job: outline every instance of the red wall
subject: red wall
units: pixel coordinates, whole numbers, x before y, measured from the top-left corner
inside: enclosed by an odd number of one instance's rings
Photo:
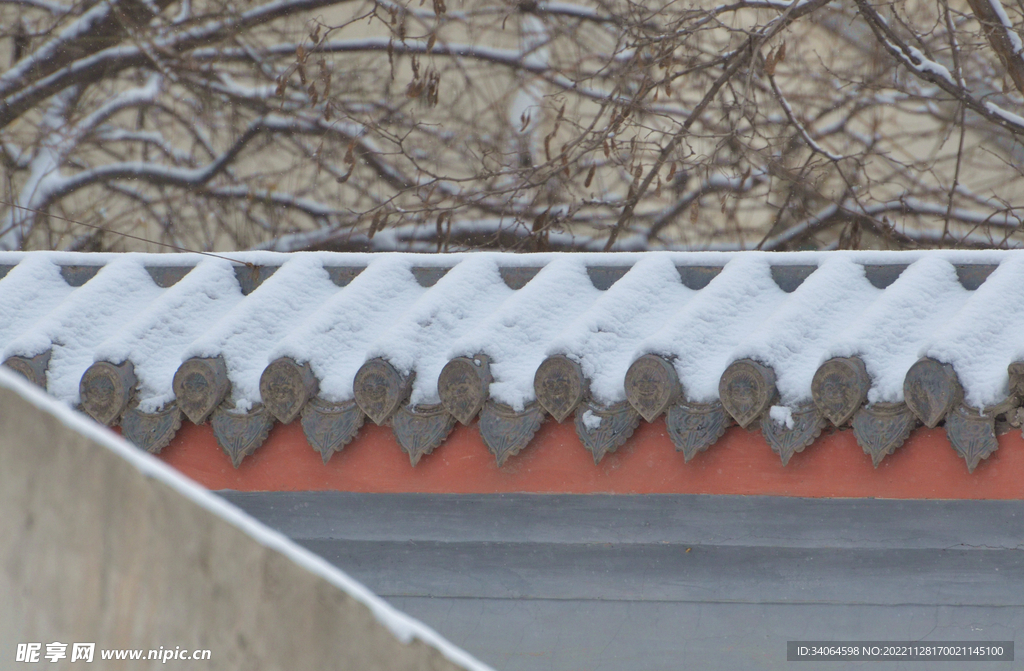
[[[825,434],[784,467],[759,434],[732,427],[719,442],[687,464],[668,439],[662,419],[653,424],[642,423],[628,442],[597,465],[580,443],[570,420],[561,426],[548,419],[529,446],[499,469],[474,427],[457,426],[445,443],[412,467],[389,429],[366,423],[355,440],[324,465],[319,454],[308,445],[298,422],[275,426],[265,444],[235,469],[216,443],[211,428],[185,422],[173,442],[160,455],[163,460],[210,489],[229,489],[246,491],[325,490],[373,492],[495,493],[506,492],[566,493],[646,493],[747,494],[816,497],[941,498],[956,499],[1024,499],[1024,442],[1018,430],[999,437],[1000,448],[970,475],[964,461],[951,448],[942,429],[918,429],[896,453],[885,458],[876,470],[849,430]]]

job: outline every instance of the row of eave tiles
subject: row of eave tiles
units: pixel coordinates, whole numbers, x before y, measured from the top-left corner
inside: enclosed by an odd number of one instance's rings
[[[901,445],[916,424],[944,424],[953,446],[972,470],[997,447],[995,433],[1004,420],[1019,426],[1020,385],[1013,363],[1024,358],[1024,254],[1006,253],[987,263],[952,263],[949,256],[937,251],[904,263],[817,254],[812,263],[773,263],[769,254],[735,254],[723,264],[680,263],[678,255],[650,254],[625,265],[596,263],[585,254],[563,255],[530,265],[529,258],[489,254],[462,256],[449,267],[416,255],[295,255],[276,266],[208,258],[177,266],[164,256],[128,255],[97,265],[87,256],[28,254],[7,262],[0,255],[0,345],[5,363],[107,425],[120,424],[125,437],[154,453],[170,442],[184,414],[195,423],[211,420],[217,440],[236,465],[261,445],[275,420],[288,422],[300,416],[308,441],[326,460],[353,438],[366,417],[390,425],[413,464],[440,444],[456,423],[478,420],[482,437],[500,465],[527,445],[547,413],[561,421],[574,413],[577,433],[596,461],[625,442],[640,421],[666,416],[670,436],[687,460],[712,445],[732,422],[760,429],[783,463],[812,443],[826,424],[851,425],[875,465]]]

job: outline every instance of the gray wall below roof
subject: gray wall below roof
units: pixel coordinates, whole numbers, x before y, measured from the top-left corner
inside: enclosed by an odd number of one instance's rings
[[[420,641],[402,645],[365,606],[348,594],[157,479],[144,474],[120,456],[70,428],[9,389],[0,387],[0,669],[21,668],[15,661],[17,643],[41,643],[43,656],[48,642],[97,644],[92,668],[301,670],[454,671],[459,668]],[[210,649],[209,662],[160,661],[103,662],[100,649],[138,649],[147,650],[179,647],[187,650]],[[39,659],[48,668],[72,668],[70,644],[64,661],[55,665]]]
[[[459,495],[221,492],[229,500],[318,553],[484,661],[506,671],[535,670],[787,669],[786,640],[1015,640],[1024,632],[1024,501],[918,501],[715,496]],[[798,664],[796,668],[924,669],[928,663]],[[1024,668],[1020,652],[1017,661],[942,665],[960,670]]]

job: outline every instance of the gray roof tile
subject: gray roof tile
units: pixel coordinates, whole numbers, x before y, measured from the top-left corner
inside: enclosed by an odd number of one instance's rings
[[[935,251],[907,253],[707,254],[374,255],[356,254],[237,254],[229,258],[194,255],[0,253],[0,356],[14,369],[106,424],[120,423],[126,436],[154,453],[166,446],[183,419],[212,422],[219,442],[236,464],[260,446],[273,422],[300,419],[310,443],[326,460],[353,438],[367,414],[377,423],[389,423],[413,464],[441,444],[456,422],[480,421],[481,435],[500,465],[528,444],[547,411],[560,421],[572,415],[582,443],[598,461],[625,441],[640,421],[666,415],[669,435],[687,460],[715,443],[730,422],[759,428],[784,463],[811,443],[827,423],[851,427],[876,464],[905,440],[914,423],[941,424],[971,470],[995,449],[996,422],[1016,421],[1024,377],[1024,253]]]

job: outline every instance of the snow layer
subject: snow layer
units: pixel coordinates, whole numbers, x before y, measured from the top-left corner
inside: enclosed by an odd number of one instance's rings
[[[237,528],[268,549],[278,552],[309,572],[325,580],[368,608],[375,618],[400,641],[406,644],[419,640],[440,652],[445,658],[469,671],[493,671],[489,667],[454,645],[421,622],[399,611],[341,570],[202,487],[151,455],[136,448],[114,433],[85,416],[63,406],[12,372],[0,367],[0,387],[12,390],[36,407],[50,414],[67,427],[85,436],[121,458],[145,476],[166,485],[187,499]]]
[[[903,400],[903,383],[906,373],[927,348],[935,333],[955,316],[971,294],[959,284],[954,266],[939,255],[931,255],[911,264],[894,283],[879,294],[877,299],[854,320],[845,320],[846,328],[822,354],[823,361],[833,357],[861,356],[873,383],[868,396],[869,403],[884,402],[898,402]],[[1007,375],[1005,366],[1001,375],[1004,385]],[[961,355],[957,355],[946,362],[956,361]]]
[[[494,380],[490,386],[491,397],[520,411],[535,398],[533,379],[549,347],[566,325],[589,308],[602,293],[593,286],[586,269],[585,257],[581,255],[566,255],[549,263],[528,283],[505,301],[476,328],[457,340],[447,353],[447,360],[456,356],[474,356],[481,353],[491,357],[490,371]]]
[[[31,256],[14,267],[0,284],[0,347],[27,329],[38,320],[56,308],[73,290],[62,278],[59,266],[46,256]],[[5,353],[3,359],[10,355]]]
[[[436,382],[448,359],[445,349],[437,345],[472,333],[484,319],[515,293],[501,279],[497,261],[492,255],[467,259],[453,268],[429,291],[421,291],[418,300],[367,349],[366,358],[383,357],[403,373],[417,372],[409,402],[413,405],[440,403]]]
[[[344,290],[337,292],[299,325],[272,350],[269,359],[288,356],[301,363],[309,363],[314,374],[320,382],[320,395],[327,400],[337,402],[353,399],[353,382],[356,373],[367,359],[366,352],[373,342],[389,329],[426,291],[416,281],[411,271],[417,257],[400,255],[377,256]]]
[[[633,360],[648,352],[672,358],[687,399],[697,402],[710,402],[717,399],[720,376],[735,358],[735,354],[745,337],[757,332],[760,327],[786,300],[788,296],[772,280],[768,256],[738,254],[727,264],[721,273],[679,310],[668,317],[664,325],[641,343],[634,353]]]
[[[244,300],[240,301],[202,336],[185,349],[183,357],[224,357],[232,387],[231,395],[236,410],[246,411],[260,401],[259,381],[264,369],[272,360],[268,355],[279,341],[291,333],[298,324],[339,290],[324,269],[322,259],[315,256],[300,255],[283,265]]]
[[[138,383],[138,396],[141,411],[152,413],[174,398],[171,388],[175,372],[185,359],[184,352],[197,338],[201,337],[220,316],[228,312],[241,301],[242,295],[230,262],[218,259],[209,259],[202,262],[181,280],[164,292],[137,315],[129,315],[130,321],[97,347],[94,355],[95,361],[107,361],[117,364],[132,360]]]
[[[727,358],[730,362],[739,359],[750,358],[771,366],[776,373],[776,383],[783,405],[810,401],[811,382],[819,366],[830,357],[826,355],[830,342],[851,325],[857,323],[862,312],[882,292],[867,281],[863,267],[843,257],[824,261],[793,293],[786,295],[764,321],[754,325],[742,340]],[[756,277],[763,277],[764,270],[760,268]]]
[[[54,397],[77,404],[80,376],[93,361],[133,362],[139,381],[138,397],[144,410],[155,410],[170,399],[173,372],[189,356],[223,356],[227,362],[236,408],[244,409],[260,401],[258,382],[266,364],[284,355],[310,364],[326,401],[351,400],[355,373],[369,358],[384,357],[404,373],[416,375],[411,401],[415,404],[437,403],[437,374],[451,357],[485,354],[491,358],[492,398],[520,410],[535,399],[532,379],[545,357],[561,353],[580,363],[596,401],[605,406],[624,400],[623,377],[633,361],[649,351],[672,359],[689,401],[717,400],[720,375],[734,360],[750,357],[775,369],[783,409],[810,402],[810,382],[821,363],[835,356],[861,356],[872,379],[868,402],[900,401],[905,372],[923,355],[954,365],[972,406],[994,405],[1006,397],[1008,363],[1024,358],[1024,252],[927,251],[923,252],[554,254],[511,255],[494,253],[438,255],[249,252],[221,259],[198,255],[0,253],[0,265],[15,266],[0,282],[0,355],[33,356],[53,347],[47,385]],[[258,288],[243,298],[233,274],[239,262],[281,267]],[[783,292],[772,278],[772,266],[789,264],[819,267],[792,294]],[[725,266],[722,272],[700,291],[683,286],[675,265]],[[961,287],[954,263],[990,264],[1000,266],[976,292]],[[898,279],[883,291],[866,280],[863,264],[910,264]],[[196,264],[185,278],[167,290],[154,285],[146,266]],[[76,290],[63,282],[59,265],[104,265],[95,278]],[[631,269],[607,291],[595,289],[586,269],[593,266],[625,266]],[[517,291],[501,280],[500,267],[541,267],[535,278]],[[366,267],[343,289],[332,282],[324,266]],[[413,267],[452,268],[431,288],[416,282]]]
[[[952,362],[965,391],[965,399],[968,404],[978,408],[995,405],[1007,397],[1008,365],[1024,356],[1024,303],[1012,297],[1019,296],[1024,283],[1024,257],[1017,256],[1001,264],[977,290],[970,292],[957,313],[948,313],[945,322],[930,335],[926,346],[919,351],[919,355],[928,356],[943,362]]]
[[[603,293],[556,337],[546,351],[547,355],[562,354],[579,363],[590,384],[591,394],[598,403],[609,405],[625,400],[623,381],[627,371],[635,359],[634,352],[641,340],[664,323],[665,315],[674,313],[698,293],[683,286],[674,263],[666,256],[651,256],[636,263],[622,278]]]
[[[153,281],[139,258],[123,257],[104,266],[94,278],[76,290],[66,294],[64,300],[51,311],[4,345],[2,359],[15,355],[30,357],[40,354],[53,347],[47,374],[47,389],[54,396],[72,405],[79,404],[79,382],[86,369],[94,362],[93,349],[95,345],[119,332],[125,326],[126,316],[137,314],[158,298],[163,291]]]

